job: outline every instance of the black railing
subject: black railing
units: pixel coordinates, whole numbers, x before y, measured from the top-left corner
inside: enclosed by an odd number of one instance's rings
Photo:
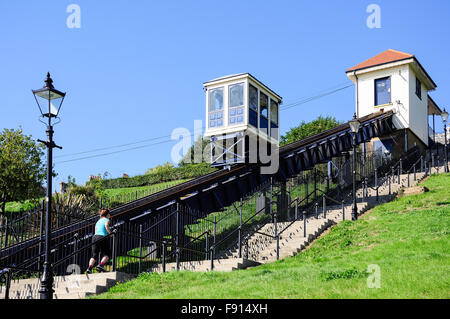
[[[209,260],[213,269],[215,259],[226,257],[229,252],[237,250],[238,257],[248,254],[248,242],[252,235],[260,233],[278,242],[280,237],[295,221],[302,220],[312,215],[326,214],[328,205],[341,205],[344,209],[344,204],[351,199],[351,173],[353,169],[350,154],[333,159],[337,171],[329,173],[325,164],[318,165],[314,168],[286,181],[269,181],[250,191],[246,197],[221,211],[206,215],[183,205],[179,202],[160,208],[157,212],[145,213],[129,220],[113,225],[115,232],[105,238],[112,249],[112,255],[107,269],[136,274],[146,271],[165,271],[167,263],[176,263],[178,270],[182,261]],[[419,164],[422,171],[426,168],[427,162],[415,149],[397,161],[381,156],[377,153],[359,153],[356,165],[358,188],[365,190],[369,187],[378,189],[380,182],[390,181],[400,173],[417,171]],[[91,216],[85,223],[85,227],[79,227],[75,234],[66,235],[62,233],[56,236],[52,245],[52,255],[54,274],[63,275],[78,267],[79,271],[86,268],[91,257],[93,222]],[[28,256],[20,256],[20,251],[9,257],[5,264],[32,270],[28,273],[40,273],[43,257],[41,245],[34,244],[33,249],[23,250]],[[262,232],[262,227],[268,223],[274,223],[274,232],[269,234]],[[287,222],[279,229],[279,222]]]

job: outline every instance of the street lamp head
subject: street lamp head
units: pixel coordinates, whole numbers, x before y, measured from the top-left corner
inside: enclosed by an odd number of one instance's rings
[[[53,81],[50,76],[50,73],[47,73],[47,79],[46,77],[44,88],[36,90],[32,90],[42,116],[50,118],[56,118],[58,115],[66,93],[60,91],[55,89],[53,85]]]
[[[444,107],[442,114],[441,112],[441,116],[444,123],[446,123],[448,119],[448,115],[449,115],[447,111],[446,111]]]
[[[349,125],[353,133],[357,133],[358,132],[360,127],[360,123],[357,118],[356,115],[356,113],[355,112],[353,118],[350,122],[349,120]]]

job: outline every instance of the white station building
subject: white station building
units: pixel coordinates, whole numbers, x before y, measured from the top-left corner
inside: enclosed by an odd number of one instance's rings
[[[394,154],[401,154],[416,145],[423,151],[429,146],[429,132],[428,115],[441,115],[441,110],[433,100],[428,96],[428,92],[437,88],[435,83],[414,55],[389,49],[347,70],[346,74],[355,84],[356,113],[358,118],[375,112],[393,110],[395,113],[393,117],[393,123],[399,131],[395,134],[381,138],[377,138],[367,145],[367,150],[376,150],[381,148],[382,151]]]

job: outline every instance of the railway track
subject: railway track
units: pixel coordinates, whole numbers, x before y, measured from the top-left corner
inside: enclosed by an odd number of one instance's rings
[[[240,164],[227,169],[216,171],[117,207],[111,210],[112,223],[118,225],[134,220],[142,220],[155,215],[162,208],[180,202],[194,209],[201,211],[206,215],[211,212],[220,210],[241,198],[255,191],[258,186],[268,181],[270,176],[261,174],[259,170],[262,165],[256,164]],[[351,148],[350,129],[347,123],[318,134],[279,148],[279,171],[271,177],[279,181],[296,175],[301,171],[312,168],[315,164],[324,162]],[[35,258],[39,253],[40,238],[36,237],[7,248],[0,250],[0,267],[22,264],[26,261]],[[360,119],[361,125],[360,133],[357,139],[359,143],[369,140],[373,137],[380,136],[394,130],[392,123],[393,111],[374,113]],[[83,221],[64,226],[52,232],[52,246],[55,247],[59,244],[68,240],[76,234],[87,234],[92,231],[94,225],[97,220],[97,215]]]

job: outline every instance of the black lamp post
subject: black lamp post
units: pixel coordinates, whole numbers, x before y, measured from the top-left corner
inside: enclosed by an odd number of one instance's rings
[[[56,145],[53,140],[53,125],[57,123],[52,123],[57,117],[66,93],[61,92],[55,89],[52,83],[49,72],[46,77],[44,88],[36,90],[32,90],[42,116],[45,121],[39,120],[48,126],[46,131],[48,139],[47,141],[37,140],[47,146],[47,202],[46,213],[45,236],[45,256],[41,281],[41,287],[39,291],[41,299],[53,299],[53,276],[51,260],[51,252],[50,248],[51,240],[51,215],[52,193],[52,150],[56,147],[62,149],[62,147]]]
[[[446,123],[448,119],[448,111],[447,113],[444,107],[442,114],[441,112],[441,116],[444,124],[444,142],[445,144],[444,149],[445,167],[445,172],[447,173],[449,172],[448,163],[447,143],[447,136],[446,127]]]
[[[352,220],[357,220],[357,214],[356,193],[356,137],[360,127],[360,123],[357,118],[355,112],[353,118],[350,122],[349,120],[349,125],[351,129],[353,137],[353,169],[352,175],[353,181],[353,194],[352,213]]]

